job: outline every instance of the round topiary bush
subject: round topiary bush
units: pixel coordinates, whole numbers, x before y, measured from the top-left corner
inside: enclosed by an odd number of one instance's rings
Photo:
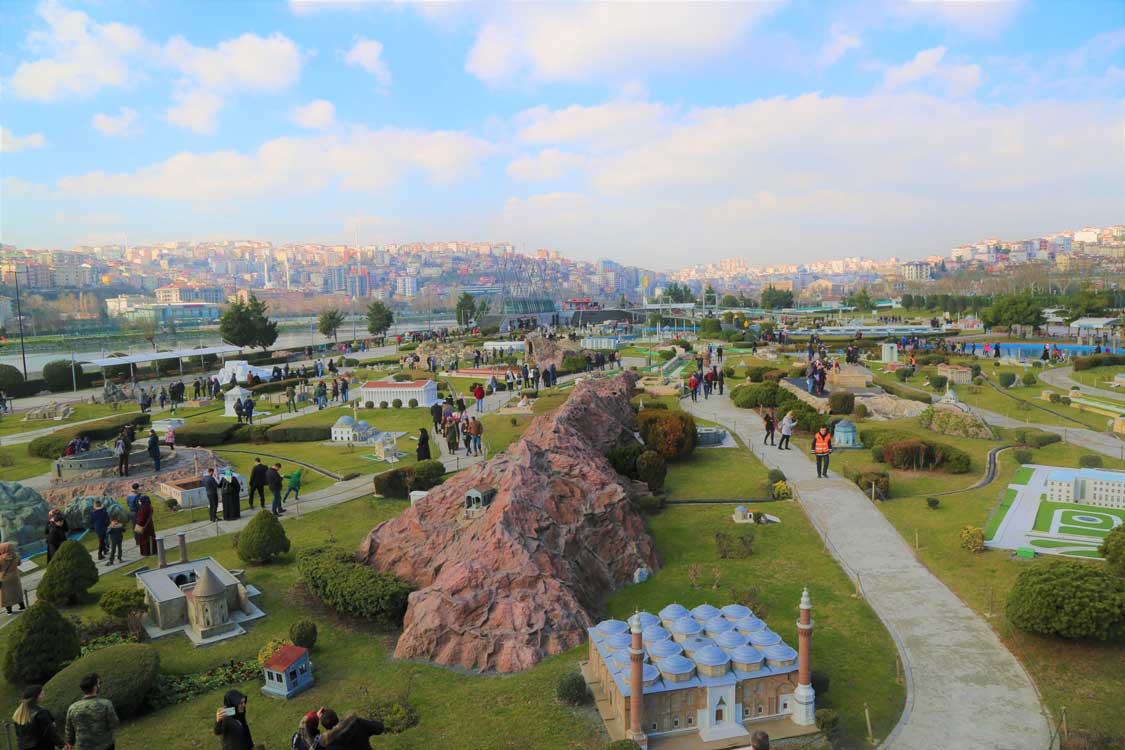
[[[238,557],[245,562],[259,564],[268,562],[274,557],[288,552],[291,546],[280,520],[270,512],[263,509],[252,519],[240,533],[237,548]]]
[[[54,393],[72,390],[75,384],[74,376],[77,376],[77,384],[83,384],[82,365],[75,362],[73,374],[71,360],[59,360],[49,361],[42,369],[42,378],[46,382],[48,390]]]
[[[1035,385],[1038,381],[1038,379],[1034,373],[1030,372],[1027,372],[1022,375],[1021,380],[1022,384],[1029,387]]]
[[[387,409],[389,406],[388,402],[384,400],[385,401],[380,401],[379,406],[380,409]]]
[[[584,705],[590,701],[590,692],[582,675],[578,672],[568,672],[558,681],[556,692],[558,699],[564,703],[574,706]]]
[[[935,390],[939,391],[942,390],[947,386],[948,380],[947,376],[937,375],[932,375],[929,379],[930,386]]]
[[[96,565],[85,547],[77,541],[67,540],[59,548],[48,565],[37,589],[37,596],[59,606],[76,603],[98,581],[98,574]]]
[[[691,415],[681,411],[644,409],[637,416],[638,430],[646,446],[658,452],[667,460],[674,460],[684,458],[691,454],[696,445],[697,439],[695,422]]]
[[[663,455],[653,450],[645,450],[639,454],[636,460],[636,471],[638,479],[646,483],[650,490],[654,492],[659,490],[663,487],[667,473],[667,465]]]
[[[855,395],[846,391],[836,391],[830,393],[828,399],[830,414],[843,415],[851,414],[855,405]]]
[[[110,589],[103,593],[99,601],[100,608],[109,616],[113,618],[124,619],[133,612],[142,612],[146,610],[145,594],[143,590],[134,586],[123,585]]]
[[[74,624],[63,616],[50,602],[40,599],[15,621],[8,633],[8,647],[4,655],[3,672],[8,682],[14,685],[44,683],[68,662],[78,657],[80,650],[80,642]]]
[[[375,405],[373,401],[368,400],[364,402],[364,404],[363,408],[368,409],[372,409],[376,406]]]
[[[768,471],[767,477],[769,484],[776,484],[777,482],[786,480],[786,475],[782,470],[774,468]]]
[[[318,633],[316,623],[310,620],[305,619],[294,622],[290,627],[289,632],[290,639],[295,645],[303,647],[311,651],[316,644]]]
[[[99,649],[73,662],[44,685],[42,704],[50,709],[55,717],[65,717],[67,708],[83,696],[79,683],[86,674],[97,673],[102,681],[98,696],[111,701],[119,717],[129,717],[141,712],[156,682],[159,672],[159,655],[155,648],[147,644],[127,643]]]
[[[1011,387],[1016,382],[1016,377],[1014,373],[1008,372],[999,373],[998,381],[1001,386],[1005,388]]]
[[[398,409],[402,408],[403,403],[401,399],[396,398],[391,402],[392,408]]]
[[[0,364],[0,390],[4,391],[10,395],[18,391],[24,382],[24,378],[22,372],[17,368],[13,366],[5,364]]]
[[[1006,614],[1009,620],[1020,629],[1045,635],[1057,635],[1063,638],[1109,640],[1125,635],[1125,580],[1112,575],[1101,566],[1052,556],[1022,571],[1008,596]]]
[[[866,404],[860,402],[855,404],[854,411],[854,416],[859,419],[863,419],[867,417],[869,413],[869,410]]]
[[[408,400],[407,404],[409,408],[417,408],[419,404],[417,399],[413,398]]]
[[[446,471],[445,467],[440,460],[431,459],[419,462],[414,467],[414,476],[409,482],[410,490],[426,491],[442,483],[442,478]]]
[[[1084,454],[1079,457],[1078,463],[1081,468],[1103,468],[1104,462],[1101,456],[1093,454]]]

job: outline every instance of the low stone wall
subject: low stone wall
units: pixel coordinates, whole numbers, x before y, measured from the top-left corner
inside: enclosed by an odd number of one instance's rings
[[[829,413],[829,406],[827,398],[820,398],[808,393],[806,389],[800,387],[784,379],[779,382],[780,387],[795,395],[799,400],[815,409],[818,413],[825,414]]]

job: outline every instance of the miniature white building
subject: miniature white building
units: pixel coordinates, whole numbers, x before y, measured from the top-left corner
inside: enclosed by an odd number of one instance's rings
[[[1046,483],[1047,499],[1053,502],[1076,503],[1110,508],[1125,509],[1125,472],[1112,470],[1084,468],[1085,469],[1055,469],[1049,472]]]
[[[224,416],[233,417],[237,416],[234,406],[236,401],[244,401],[247,396],[251,396],[251,391],[238,385],[226,391],[224,397],[225,407]]]
[[[379,436],[380,432],[365,421],[361,420],[357,421],[352,416],[344,415],[339,418],[331,428],[331,439],[335,442],[364,443],[371,442]]]
[[[219,382],[224,385],[229,383],[233,374],[238,382],[247,382],[251,376],[255,375],[264,382],[270,381],[273,376],[272,368],[253,366],[249,365],[247,361],[241,360],[227,360],[217,375]]]
[[[390,405],[396,399],[401,400],[403,406],[408,405],[411,399],[416,400],[418,406],[426,408],[439,401],[436,382],[431,380],[418,380],[405,382],[383,381],[374,381],[363,384],[359,390],[359,397],[361,402],[371,402],[376,406],[385,401]]]

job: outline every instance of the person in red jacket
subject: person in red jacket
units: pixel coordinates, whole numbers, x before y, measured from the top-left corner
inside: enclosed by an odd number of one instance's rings
[[[478,413],[483,413],[483,403],[485,396],[485,391],[483,386],[479,383],[474,386],[473,395],[476,400],[476,409]]]

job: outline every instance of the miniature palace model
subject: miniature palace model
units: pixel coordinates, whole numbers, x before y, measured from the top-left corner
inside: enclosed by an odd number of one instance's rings
[[[607,619],[589,630],[589,659],[581,667],[592,692],[611,739],[632,739],[645,748],[659,747],[666,737],[677,748],[729,747],[731,739],[748,736],[753,729],[764,728],[773,739],[814,733],[815,696],[811,683],[811,604],[807,589],[802,594],[798,624],[799,652],[792,649],[745,606],[734,604],[718,609],[705,603],[689,611],[679,604],[670,604],[657,615],[638,611],[628,623]]]
[[[406,382],[384,381],[373,381],[365,383],[359,388],[359,399],[364,402],[370,401],[376,406],[385,400],[389,405],[396,399],[400,400],[405,407],[411,399],[415,399],[419,407],[428,407],[439,400],[437,392],[437,383],[432,380],[416,380]]]

